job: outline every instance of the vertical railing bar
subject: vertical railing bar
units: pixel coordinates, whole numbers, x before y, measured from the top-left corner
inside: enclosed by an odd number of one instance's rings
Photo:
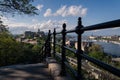
[[[43,54],[44,58],[46,58],[46,55],[47,51],[46,53],[47,49],[47,39],[45,43],[45,47],[44,56]]]
[[[41,55],[41,59],[43,62],[43,48],[42,46]]]
[[[50,43],[51,39],[51,31],[49,30],[48,43],[48,57],[51,57],[51,41]]]
[[[64,46],[65,46],[66,36],[66,32],[65,34],[66,28],[66,24],[64,22],[63,26],[62,35],[62,62],[61,69],[62,67],[61,75],[64,76],[66,75],[65,65],[65,61],[66,59],[65,54],[66,52]]]
[[[82,38],[81,40],[82,36],[81,38],[83,31],[81,31],[81,29],[83,26],[81,24],[81,18],[79,18],[78,21],[78,26],[76,28],[76,33],[78,34],[77,41],[78,42],[77,47],[78,47],[77,50],[76,54],[77,56],[77,80],[83,80],[82,73],[82,68],[81,70],[82,66],[81,68],[82,62],[81,63],[82,58],[82,57],[83,56],[79,55],[83,53],[81,47]]]
[[[55,51],[56,45],[56,29],[54,27],[53,38],[54,38],[53,41],[54,39],[53,46],[53,57],[55,57],[56,49]]]
[[[45,43],[45,53],[44,58],[49,57],[51,57],[51,50],[50,43],[51,37],[50,39],[51,35],[51,31],[49,29],[48,37]]]

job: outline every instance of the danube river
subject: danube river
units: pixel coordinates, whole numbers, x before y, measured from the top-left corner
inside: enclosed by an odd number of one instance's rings
[[[98,41],[96,41],[93,43],[101,45],[105,53],[110,54],[116,56],[120,56],[120,45],[118,44],[110,43]]]

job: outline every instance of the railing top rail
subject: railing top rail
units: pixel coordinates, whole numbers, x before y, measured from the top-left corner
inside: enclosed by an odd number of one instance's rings
[[[66,47],[68,46],[62,46],[65,48],[68,50],[69,50],[74,53],[76,53],[76,50],[72,48]]]
[[[63,32],[58,32],[55,34],[61,34]]]
[[[107,22],[94,25],[84,27],[80,30],[86,31],[91,30],[103,29],[110,28],[120,27],[120,19],[116,20]]]
[[[75,28],[74,30],[69,30],[65,32],[67,33],[71,33],[76,31]]]
[[[102,29],[111,28],[120,27],[120,19],[116,20],[115,20],[102,23],[88,26],[81,28],[81,31],[86,31],[95,30]],[[72,29],[74,30],[69,30],[65,32],[68,33],[76,32],[76,29]],[[61,34],[63,32],[58,32],[55,34]]]

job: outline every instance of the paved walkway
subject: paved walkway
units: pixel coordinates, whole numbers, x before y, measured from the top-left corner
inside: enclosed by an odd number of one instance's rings
[[[2,67],[0,67],[0,80],[53,80],[50,75],[49,70],[48,72],[48,68],[46,68],[45,64],[39,63],[37,64],[33,64],[21,65],[17,65]]]

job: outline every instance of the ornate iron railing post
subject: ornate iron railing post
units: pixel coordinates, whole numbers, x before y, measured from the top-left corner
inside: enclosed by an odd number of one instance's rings
[[[50,43],[51,39],[51,31],[49,29],[48,38],[48,55],[46,56],[51,57],[51,41]]]
[[[45,49],[44,53],[43,58],[46,58],[47,52],[47,42],[46,44],[47,40],[46,39],[45,45]]]
[[[83,52],[81,48],[82,36],[83,31],[81,31],[82,26],[83,27],[81,22],[81,18],[79,16],[78,22],[78,26],[76,28],[76,33],[78,34],[77,41],[77,53],[76,51],[77,57],[77,80],[83,80],[82,73],[81,75],[82,70],[81,72],[82,68],[81,70],[82,61],[81,63],[82,58],[80,54],[83,54]]]
[[[65,61],[66,59],[65,54],[66,52],[64,46],[65,46],[66,36],[66,32],[65,34],[66,28],[66,24],[64,22],[63,26],[62,35],[62,62],[61,69],[62,67],[61,75],[64,76],[65,76],[66,72],[65,67]]]
[[[53,42],[54,40],[53,45],[53,57],[55,57],[56,49],[55,51],[56,45],[56,31],[54,27],[53,38]]]
[[[51,31],[49,29],[48,37],[45,43],[45,53],[44,57],[46,58],[47,57],[51,57],[51,47],[50,43],[51,39]]]
[[[43,59],[43,47],[41,50],[41,54],[40,57],[41,55],[40,60],[42,63]]]

